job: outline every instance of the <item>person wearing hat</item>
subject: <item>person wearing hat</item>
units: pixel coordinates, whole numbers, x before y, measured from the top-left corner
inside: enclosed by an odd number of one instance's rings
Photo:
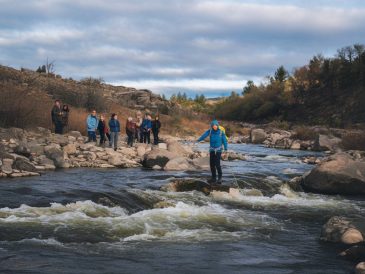
[[[221,184],[222,182],[222,170],[220,160],[221,162],[222,150],[222,146],[225,152],[227,151],[227,147],[228,143],[226,135],[223,130],[220,129],[219,124],[217,120],[213,120],[211,123],[211,128],[206,131],[197,141],[198,142],[202,141],[208,137],[210,137],[210,146],[209,150],[210,156],[210,166],[212,177],[208,182],[212,184],[216,183]],[[218,174],[218,180],[217,177],[217,172]]]

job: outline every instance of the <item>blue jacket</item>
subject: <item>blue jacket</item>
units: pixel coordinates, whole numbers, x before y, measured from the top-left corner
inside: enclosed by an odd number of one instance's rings
[[[227,138],[225,134],[222,130],[219,129],[219,126],[218,121],[214,120],[211,124],[211,128],[204,133],[198,140],[198,142],[199,142],[207,138],[208,137],[210,137],[210,151],[222,151],[222,146],[224,146],[224,150],[227,150]],[[218,130],[215,130],[212,128],[214,124],[218,126]]]
[[[87,120],[87,131],[95,131],[97,129],[98,125],[98,120],[96,116],[88,115]]]
[[[110,132],[120,132],[120,124],[118,120],[114,119],[110,119],[109,124]]]
[[[141,127],[143,130],[147,132],[148,130],[152,128],[152,124],[151,120],[147,119],[143,119],[143,121]]]

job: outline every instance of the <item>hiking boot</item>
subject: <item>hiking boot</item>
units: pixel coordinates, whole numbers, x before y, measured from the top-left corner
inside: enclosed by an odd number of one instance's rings
[[[216,183],[220,185],[222,184],[222,178],[221,177],[219,178],[218,179]]]

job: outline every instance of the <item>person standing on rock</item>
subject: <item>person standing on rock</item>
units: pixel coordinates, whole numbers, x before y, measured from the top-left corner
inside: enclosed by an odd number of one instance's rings
[[[61,105],[59,100],[56,100],[53,107],[51,111],[51,114],[52,122],[55,128],[55,133],[58,134],[63,134],[62,114]]]
[[[140,111],[137,111],[136,116],[136,123],[135,138],[137,142],[143,143],[143,139],[142,124],[143,121],[142,114]]]
[[[143,139],[143,143],[147,143],[150,144],[150,134],[152,126],[151,119],[151,117],[146,113],[141,126],[142,127]]]
[[[104,115],[100,115],[100,119],[98,123],[98,129],[100,137],[100,146],[105,146],[106,139],[106,135],[107,135],[111,136],[108,133],[108,128],[105,120],[105,116]],[[110,140],[110,138],[107,139]]]
[[[110,147],[114,149],[116,151],[118,147],[118,138],[120,131],[120,124],[118,120],[117,114],[113,113],[109,122],[110,134]]]
[[[96,110],[93,110],[91,114],[88,115],[87,120],[88,142],[96,142],[96,133],[98,125],[98,120]]]
[[[66,132],[68,131],[69,117],[69,107],[66,103],[64,106],[63,104],[62,111],[62,123],[64,133],[66,130]]]
[[[155,118],[155,119],[152,123],[152,129],[154,140],[154,145],[158,145],[159,141],[159,131],[161,127],[161,123],[159,119],[159,118],[158,114]]]
[[[197,141],[198,142],[202,141],[208,137],[210,137],[210,150],[209,148],[210,156],[210,167],[212,176],[208,183],[212,183],[211,184],[215,183],[222,184],[222,170],[220,160],[221,162],[222,150],[222,146],[224,147],[224,151],[227,151],[227,138],[223,130],[220,129],[219,124],[217,120],[213,120],[211,123],[211,128],[206,131]],[[218,174],[218,181],[217,178],[217,172]]]
[[[136,123],[134,122],[132,117],[128,117],[126,124],[126,133],[128,137],[128,141],[127,142],[128,146],[132,147],[133,145],[134,139],[136,128]]]

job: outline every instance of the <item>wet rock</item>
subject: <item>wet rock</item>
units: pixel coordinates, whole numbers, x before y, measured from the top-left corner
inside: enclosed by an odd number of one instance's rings
[[[194,168],[190,163],[187,158],[182,157],[178,157],[168,161],[164,167],[164,170],[169,171],[189,170],[195,169]]]
[[[353,228],[350,228],[346,230],[341,237],[341,242],[347,244],[353,244],[361,242],[365,241],[364,240],[362,233],[358,230]]]
[[[222,160],[227,161],[231,161],[240,160],[242,161],[247,160],[245,155],[238,153],[230,151],[225,153],[222,156]]]
[[[361,261],[365,260],[365,245],[361,244],[363,245],[354,245],[339,254],[339,255],[345,258],[346,259],[353,261]]]
[[[336,151],[337,148],[338,150],[339,144],[340,144],[342,140],[339,138],[331,136],[320,134],[319,134],[314,144],[314,145],[313,149],[317,151]]]
[[[2,173],[7,174],[11,174],[13,171],[12,166],[14,161],[15,160],[6,158],[2,160],[2,164],[1,169]]]
[[[162,201],[155,203],[153,206],[153,208],[159,208],[163,209],[161,208],[175,207],[175,204],[172,203],[167,201]]]
[[[169,151],[177,155],[184,156],[188,156],[190,154],[189,151],[186,150],[185,147],[178,142],[174,141],[170,141],[167,145],[168,152]]]
[[[36,172],[37,169],[36,169],[35,165],[28,160],[26,159],[21,158],[17,158],[13,164],[13,168],[21,170],[21,171]]]
[[[334,216],[328,220],[326,224],[322,227],[321,236],[321,240],[326,241],[338,243],[349,244],[353,244],[358,243],[364,241],[362,234],[354,224],[351,220],[345,217]]]
[[[293,190],[297,192],[302,192],[303,190],[302,186],[301,185],[302,181],[302,177],[298,176],[299,177],[295,177],[291,179],[291,180],[287,182],[288,186]]]
[[[208,170],[210,169],[209,158],[210,157],[199,157],[201,158],[197,158],[193,159],[193,164],[197,169]]]
[[[360,263],[356,265],[355,270],[355,274],[365,274],[365,262],[360,262]]]
[[[329,158],[328,161],[324,161],[311,171],[308,175],[304,176],[302,183],[302,188],[308,191],[326,194],[352,194],[354,195],[365,194],[365,162],[355,161],[346,153],[337,153]]]
[[[46,155],[49,159],[53,160],[54,165],[58,168],[68,168],[71,166],[65,160],[64,153],[61,149],[59,145],[55,144],[50,144],[52,145],[45,146],[44,150]]]
[[[209,185],[206,181],[198,179],[192,178],[186,178],[180,179],[174,178],[168,184],[161,187],[161,191],[174,192],[196,191],[199,191],[205,193],[205,194],[209,194],[214,191],[218,191],[229,192],[229,186],[225,185]]]
[[[267,137],[266,132],[262,129],[252,129],[251,134],[251,142],[255,144],[261,144],[265,141]]]
[[[27,144],[22,142],[22,143],[19,144],[14,150],[15,153],[26,157],[30,157],[31,153],[30,149],[27,146]]]
[[[171,160],[180,156],[177,155],[167,150],[161,149],[154,149],[144,155],[143,164],[144,167],[151,168],[156,165],[163,167]]]
[[[301,149],[301,145],[300,141],[296,140],[292,142],[290,149],[295,150],[299,150]]]

